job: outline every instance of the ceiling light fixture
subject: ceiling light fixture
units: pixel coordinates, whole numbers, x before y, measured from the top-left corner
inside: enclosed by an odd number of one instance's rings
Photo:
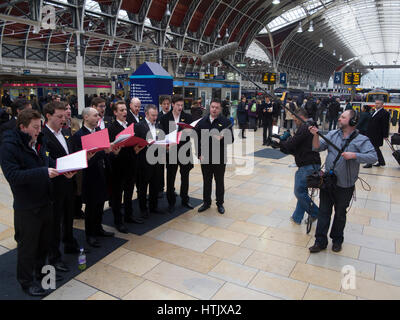
[[[313,32],[314,30],[313,26],[313,22],[311,19],[309,27],[308,32]]]
[[[319,48],[323,48],[323,44],[322,39],[320,39]]]
[[[229,35],[228,28],[226,29],[225,38],[229,38]]]
[[[169,4],[167,4],[165,15],[167,16],[171,16],[171,13],[169,8]]]
[[[302,33],[303,32],[302,27],[302,23],[300,20],[299,25],[299,26],[297,30],[297,33]]]
[[[336,56],[336,52],[337,51],[333,50],[333,56]]]
[[[340,61],[344,60],[343,59],[342,55],[340,55],[339,60]]]
[[[69,46],[67,46],[66,51],[67,53],[70,52]]]
[[[273,0],[272,3],[273,4],[275,5],[280,4],[280,0]]]
[[[119,57],[119,59],[122,59],[122,56],[120,52]]]

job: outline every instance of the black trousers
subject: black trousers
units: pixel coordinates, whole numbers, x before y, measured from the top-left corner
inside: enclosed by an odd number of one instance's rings
[[[17,279],[20,284],[25,289],[31,286],[34,281],[34,273],[41,274],[42,267],[46,264],[46,259],[49,253],[50,249],[52,235],[53,221],[51,204],[47,206],[26,211],[15,210],[14,213],[15,239],[17,243]]]
[[[385,165],[385,161],[382,153],[380,149],[380,146],[373,144],[374,147],[377,154],[378,159],[378,163],[381,165]]]
[[[328,243],[327,234],[329,229],[333,206],[335,209],[334,221],[331,228],[330,237],[335,244],[342,244],[344,239],[343,234],[346,222],[346,210],[350,203],[355,187],[343,188],[337,186],[333,191],[320,190],[320,202],[318,219],[316,231],[316,243],[322,247],[326,247]]]
[[[149,207],[150,211],[153,209],[157,209],[158,197],[158,193],[160,189],[159,184],[160,186],[159,175],[159,166],[160,165],[156,164],[149,170],[140,169],[146,172],[140,172],[138,178],[138,197],[140,210],[143,212],[147,210],[147,191],[149,188]]]
[[[169,205],[175,205],[176,201],[175,188],[175,182],[177,171],[179,166],[181,178],[180,195],[182,203],[187,203],[189,200],[188,192],[189,186],[189,173],[193,166],[189,162],[189,164],[166,164],[167,170],[167,198]]]
[[[86,203],[85,212],[85,229],[86,237],[92,236],[91,237],[95,236],[98,232],[102,230],[102,219],[104,207],[104,202],[98,202],[100,203],[92,202],[88,202]]]
[[[211,205],[212,182],[213,176],[216,183],[216,201],[217,205],[222,205],[224,202],[224,176],[226,165],[224,164],[202,164],[201,167],[203,179],[203,202],[208,205]]]
[[[53,230],[51,246],[49,257],[49,263],[52,264],[58,262],[61,258],[60,246],[61,240],[64,242],[65,246],[73,247],[76,242],[73,237],[73,221],[74,201],[74,197],[72,188],[71,186],[70,190],[55,190],[56,198],[53,204]]]
[[[272,135],[272,119],[264,119],[263,124],[263,143],[267,143],[267,141],[271,141]],[[267,138],[267,134],[268,132],[268,136]]]
[[[160,178],[160,190],[158,191],[162,192],[164,191],[165,185],[165,164],[160,164],[159,166],[160,174],[159,172]]]
[[[122,203],[123,198],[123,202],[125,217],[132,217],[133,214],[132,199],[135,180],[134,172],[126,172],[126,174],[116,174],[112,176],[111,182],[112,184],[111,205],[114,217],[114,224],[119,225],[123,223],[123,216],[121,211]]]

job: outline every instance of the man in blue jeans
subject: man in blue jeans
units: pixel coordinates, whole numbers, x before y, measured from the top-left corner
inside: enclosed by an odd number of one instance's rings
[[[321,161],[319,153],[312,150],[312,144],[313,136],[308,129],[310,125],[316,125],[313,119],[308,119],[307,111],[300,109],[296,114],[307,123],[302,123],[299,119],[295,118],[295,123],[298,128],[294,136],[285,141],[281,141],[280,146],[282,152],[294,155],[298,170],[295,175],[294,193],[298,201],[296,208],[291,218],[293,222],[300,225],[304,216],[305,211],[312,217],[313,221],[317,218],[319,210],[317,205],[312,201],[308,194],[308,190],[306,182],[306,177],[314,171],[319,171],[320,169]]]

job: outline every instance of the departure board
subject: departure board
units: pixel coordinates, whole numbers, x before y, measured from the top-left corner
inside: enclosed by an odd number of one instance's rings
[[[343,80],[343,84],[346,85],[359,85],[360,83],[361,73],[357,72],[345,72],[344,75]]]
[[[277,74],[275,73],[266,72],[265,74],[264,72],[263,79],[263,84],[276,84],[276,82]]]

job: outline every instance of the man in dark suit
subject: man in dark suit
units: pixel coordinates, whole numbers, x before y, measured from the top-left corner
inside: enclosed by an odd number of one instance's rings
[[[25,99],[16,99],[14,103],[12,105],[12,118],[8,121],[4,123],[0,126],[0,144],[1,142],[3,133],[8,130],[14,129],[16,128],[17,118],[20,112],[25,109],[32,109],[32,106],[30,101]]]
[[[161,118],[169,112],[171,108],[171,97],[167,95],[162,95],[159,100],[161,108],[161,109],[158,114],[157,120],[157,124],[161,124],[160,123]],[[160,189],[159,198],[161,198],[164,191],[165,183],[165,164],[163,163],[161,164],[160,165]]]
[[[273,105],[270,99],[270,97],[266,96],[264,102],[262,103],[263,133],[263,145],[270,145],[271,143],[272,131],[273,120],[274,110]],[[268,132],[268,136],[267,138],[267,134]]]
[[[191,209],[195,208],[190,204],[188,195],[189,183],[189,173],[193,166],[193,162],[190,144],[190,137],[188,136],[183,140],[182,140],[176,145],[170,145],[167,155],[167,162],[166,166],[167,170],[167,197],[169,205],[168,211],[173,213],[176,201],[176,196],[174,190],[176,175],[179,166],[181,178],[180,194],[182,206]],[[183,96],[179,95],[174,95],[172,98],[172,110],[160,118],[160,127],[166,135],[176,130],[179,132],[184,129],[176,124],[180,122],[189,124],[193,121],[191,115],[183,112],[184,102]],[[182,147],[184,147],[186,151],[184,155],[179,153]]]
[[[91,103],[91,107],[97,110],[100,118],[98,124],[98,126],[101,130],[107,128],[112,124],[113,118],[109,116],[105,116],[106,105],[106,101],[102,98],[100,97],[96,97],[92,99]]]
[[[133,217],[132,198],[133,193],[131,187],[134,183],[134,181],[137,171],[136,157],[134,154],[134,149],[131,147],[126,147],[121,149],[118,155],[110,154],[109,158],[111,165],[111,183],[112,187],[111,198],[111,205],[114,216],[114,222],[117,230],[123,233],[127,233],[127,229],[123,222],[143,223],[142,219]],[[116,119],[108,129],[109,131],[110,141],[114,141],[117,135],[129,126],[126,121],[127,109],[124,101],[120,100],[113,104],[113,112]],[[124,207],[124,220],[121,211],[121,204],[122,194],[124,195],[123,199]]]
[[[88,152],[88,168],[84,169],[82,175],[82,201],[86,204],[85,211],[85,226],[86,240],[89,245],[93,247],[100,247],[100,243],[96,239],[97,236],[114,236],[114,233],[108,232],[105,231],[102,226],[102,219],[104,204],[108,197],[105,171],[106,155],[106,151],[101,151],[94,153]],[[82,146],[81,137],[95,132],[99,130],[98,125],[100,118],[98,111],[93,108],[85,108],[82,113],[83,121],[83,125],[81,129],[76,132],[72,139],[74,152],[82,150]]]
[[[389,135],[389,127],[390,115],[383,107],[383,101],[379,100],[375,100],[375,112],[373,113],[368,125],[367,134],[371,142],[374,147],[378,157],[378,163],[373,165],[377,167],[385,166],[385,161],[381,151],[379,147],[383,146],[383,139],[387,140]],[[368,164],[363,167],[366,168],[370,168],[373,166],[370,164]]]
[[[73,211],[74,205],[73,180],[71,179],[76,173],[68,173],[53,179],[53,228],[52,243],[49,258],[49,263],[53,265],[57,271],[68,272],[69,269],[62,260],[62,255],[60,251],[61,233],[64,244],[64,253],[79,253],[79,246],[76,240],[73,236]],[[47,120],[42,132],[46,140],[47,149],[50,157],[54,162],[54,166],[57,159],[72,153],[71,137],[62,130],[62,127],[65,122],[65,104],[62,102],[52,101],[44,106],[43,112]]]
[[[127,120],[128,125],[134,123],[135,125],[141,121],[145,119],[139,114],[141,106],[141,101],[137,98],[133,97],[135,98],[132,98],[130,103],[130,107],[127,113]]]
[[[197,147],[197,155],[201,162],[201,167],[203,178],[203,204],[197,211],[202,212],[210,208],[211,204],[212,179],[215,178],[216,186],[216,202],[220,215],[226,211],[223,206],[224,200],[224,177],[227,160],[227,144],[233,143],[234,139],[232,131],[232,125],[230,121],[221,114],[222,109],[220,100],[215,98],[211,101],[210,108],[210,114],[203,117],[197,124],[195,128],[198,140]]]
[[[152,146],[140,147],[136,146],[135,151],[138,155],[138,176],[137,174],[138,182],[138,194],[139,206],[143,217],[148,219],[149,213],[163,214],[163,212],[157,209],[158,201],[159,182],[160,178],[159,175],[160,171],[159,167],[159,163],[152,164],[149,161],[152,155],[158,156],[158,145],[150,145]],[[148,141],[151,140],[157,140],[157,136],[159,129],[156,122],[158,111],[156,106],[151,104],[146,106],[145,112],[146,118],[134,127],[135,135]],[[149,189],[149,209],[147,206],[146,197],[148,187]]]
[[[1,152],[2,156],[1,163],[2,172],[10,185],[13,196],[15,239],[17,243],[17,279],[24,291],[33,296],[42,296],[47,294],[36,280],[40,280],[42,273],[42,267],[46,264],[46,260],[50,247],[52,230],[51,179],[58,176],[58,172],[54,169],[49,167],[49,158],[46,152],[46,146],[41,134],[41,117],[38,111],[27,109],[19,112],[16,128],[5,132]],[[33,278],[36,273],[37,279]]]

